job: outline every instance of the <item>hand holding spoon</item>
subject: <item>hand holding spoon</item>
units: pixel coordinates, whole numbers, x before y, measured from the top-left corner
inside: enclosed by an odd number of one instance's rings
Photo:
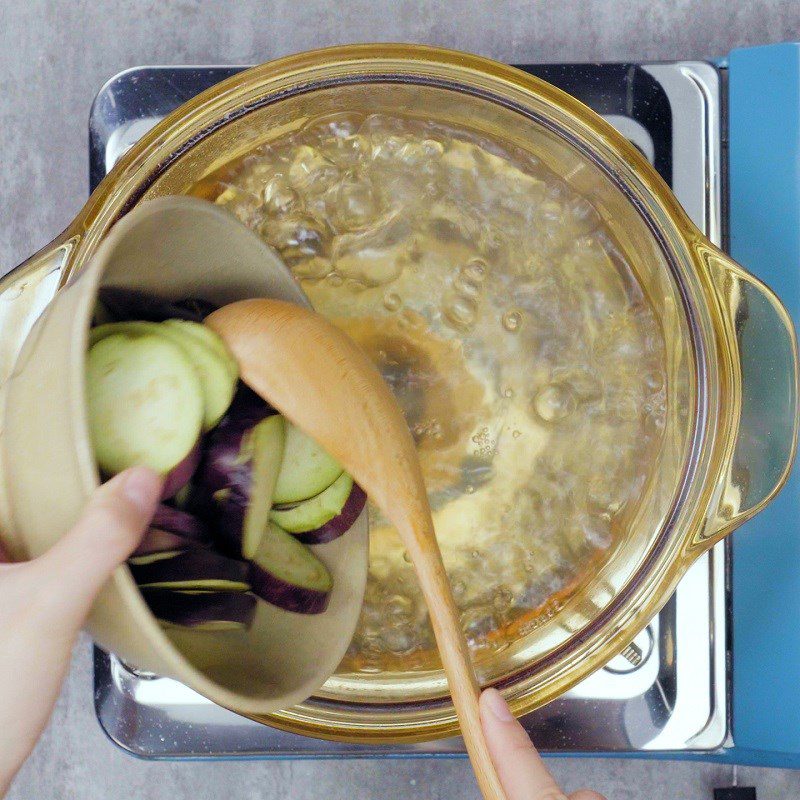
[[[356,480],[397,529],[410,556],[425,599],[465,743],[480,788],[486,800],[505,800],[506,796],[492,762],[481,727],[478,708],[479,687],[458,620],[458,615],[435,535],[428,498],[413,440],[400,408],[377,369],[351,339],[320,316],[297,305],[276,300],[258,299],[233,302],[210,315],[205,322],[225,340],[239,362],[242,380],[300,428],[319,442]]]

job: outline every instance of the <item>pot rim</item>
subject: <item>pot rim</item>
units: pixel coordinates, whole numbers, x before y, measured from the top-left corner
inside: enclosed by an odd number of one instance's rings
[[[137,203],[156,179],[198,142],[221,127],[261,107],[293,95],[341,83],[396,82],[420,83],[469,93],[497,102],[549,128],[591,160],[633,203],[659,243],[681,294],[692,343],[696,402],[694,424],[679,488],[660,531],[652,535],[650,550],[611,602],[581,631],[527,667],[497,682],[517,715],[526,713],[558,696],[609,660],[656,614],[686,570],[705,547],[692,547],[688,535],[703,525],[730,452],[723,444],[734,432],[740,378],[732,364],[714,354],[732,348],[715,333],[715,320],[720,313],[719,292],[703,255],[712,252],[725,261],[688,218],[667,185],[637,149],[605,121],[573,97],[517,69],[478,56],[421,45],[367,44],[333,47],[285,57],[239,73],[190,100],[158,124],[124,155],[98,187],[61,240],[80,238],[62,278],[62,284],[83,267],[113,224]],[[459,727],[448,696],[417,704],[412,708],[332,702],[324,697],[257,719],[290,731],[346,741],[416,741],[455,734]],[[366,721],[364,711],[378,713],[383,709],[393,720],[392,724]],[[530,107],[538,102],[549,106],[545,117]],[[720,399],[727,386],[732,403]]]

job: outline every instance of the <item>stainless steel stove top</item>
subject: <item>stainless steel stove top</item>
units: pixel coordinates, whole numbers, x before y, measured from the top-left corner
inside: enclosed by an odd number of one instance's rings
[[[542,750],[563,752],[712,751],[722,746],[728,736],[726,617],[727,552],[723,543],[693,566],[666,607],[623,653],[563,697],[525,718],[525,726]],[[639,147],[671,185],[689,215],[715,243],[722,244],[721,77],[713,66],[698,61],[647,65],[557,65],[524,67],[580,98],[604,116]],[[405,746],[362,746],[323,741],[284,733],[243,718],[213,704],[173,680],[133,671],[114,657],[95,650],[95,705],[99,722],[112,740],[133,754],[147,758],[408,756],[465,754],[460,738]],[[94,187],[124,151],[169,111],[200,91],[238,71],[242,67],[147,67],[131,69],[111,79],[96,97],[90,120],[90,178]]]

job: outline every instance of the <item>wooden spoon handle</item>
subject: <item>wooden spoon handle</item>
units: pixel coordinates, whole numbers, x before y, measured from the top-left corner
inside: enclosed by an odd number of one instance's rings
[[[404,538],[425,599],[463,737],[480,790],[485,800],[508,800],[490,756],[481,724],[478,703],[480,688],[472,664],[468,647],[459,623],[458,613],[431,523],[423,519],[413,521],[414,529]]]

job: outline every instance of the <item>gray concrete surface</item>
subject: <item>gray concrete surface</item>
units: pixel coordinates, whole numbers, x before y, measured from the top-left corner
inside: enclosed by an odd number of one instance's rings
[[[796,0],[697,0],[493,0],[341,0],[337,3],[314,0],[208,0],[0,0],[0,156],[2,167],[0,206],[0,269],[3,273],[50,240],[77,213],[87,194],[86,120],[93,95],[106,78],[126,67],[148,63],[253,63],[298,50],[351,41],[410,41],[440,44],[510,61],[569,61],[698,58],[721,55],[736,46],[800,38],[800,9]],[[216,800],[227,795],[243,800],[324,798],[328,800],[397,799],[415,795],[423,800],[478,797],[467,765],[464,761],[291,763],[153,764],[133,760],[110,745],[97,727],[92,712],[90,646],[84,639],[77,645],[73,667],[47,732],[10,792],[12,800],[114,800],[123,799]],[[706,800],[713,787],[731,779],[731,768],[680,763],[582,760],[552,760],[552,768],[569,792],[585,784],[607,794],[610,800]],[[739,769],[740,782],[758,785],[760,800],[785,800],[800,796],[800,772]]]

